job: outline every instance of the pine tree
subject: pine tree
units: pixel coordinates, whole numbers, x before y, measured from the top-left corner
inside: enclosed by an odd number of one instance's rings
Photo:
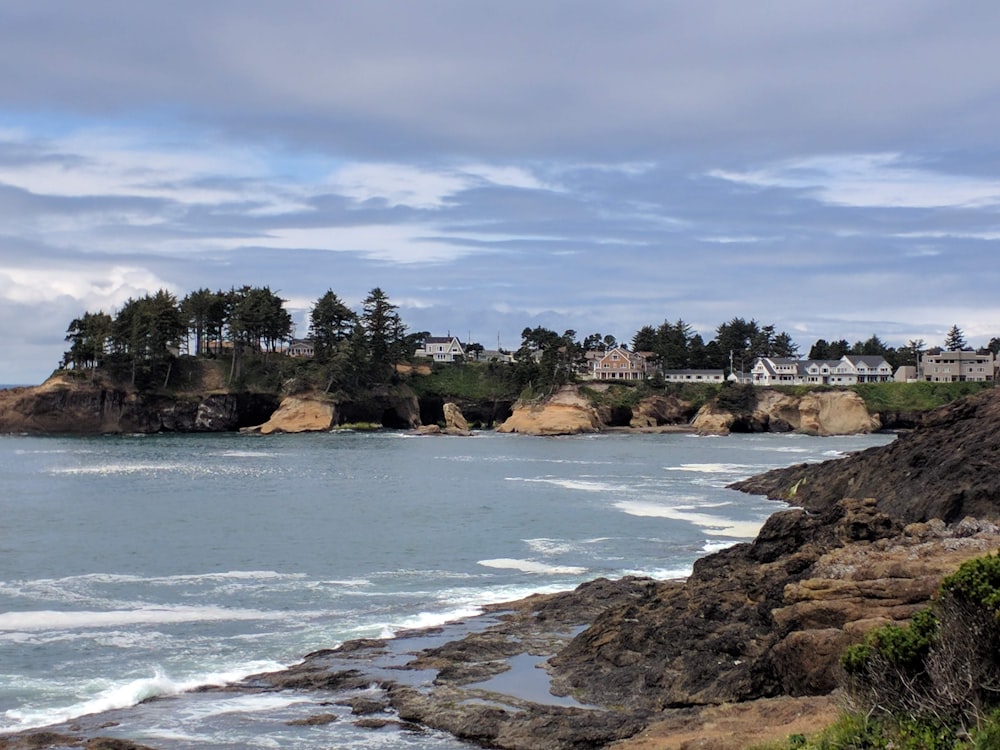
[[[963,333],[957,325],[953,325],[946,337],[944,346],[947,351],[960,351],[966,348],[967,344]]]

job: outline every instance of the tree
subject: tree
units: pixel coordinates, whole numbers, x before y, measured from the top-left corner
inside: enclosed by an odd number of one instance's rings
[[[397,312],[397,306],[391,303],[388,297],[379,287],[372,289],[362,303],[363,307],[361,318],[366,347],[367,376],[370,382],[388,382],[393,374],[396,362],[405,357],[405,340],[406,328]]]
[[[953,325],[946,337],[944,346],[947,351],[960,351],[965,349],[967,345],[964,334],[957,325]]]
[[[831,359],[830,353],[830,344],[825,339],[819,338],[811,347],[807,356],[808,360],[826,360]]]
[[[312,338],[317,361],[324,363],[333,357],[343,342],[350,338],[357,320],[357,315],[330,289],[319,298],[310,313],[309,334]]]
[[[181,312],[189,331],[193,331],[195,340],[194,354],[202,354],[205,350],[206,338],[214,334],[217,340],[221,333],[222,323],[221,319],[224,312],[224,303],[220,293],[204,288],[188,294],[181,302]]]
[[[657,334],[657,330],[652,326],[648,325],[643,327],[634,334],[632,341],[632,351],[654,351],[656,346]]]
[[[102,366],[112,332],[113,321],[110,315],[100,311],[96,313],[85,312],[82,318],[73,319],[68,327],[65,340],[71,344],[70,349],[64,355],[61,366],[66,367],[95,369]]]
[[[146,295],[138,299],[129,298],[115,317],[111,332],[114,350],[128,361],[131,367],[131,383],[135,385],[139,369],[149,369],[164,364],[168,365],[165,384],[170,375],[172,360],[187,329],[175,296],[162,288],[154,296]]]

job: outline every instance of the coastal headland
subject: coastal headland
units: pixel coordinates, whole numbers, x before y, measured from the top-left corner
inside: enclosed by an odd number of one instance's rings
[[[931,412],[920,425],[889,444],[833,461],[778,469],[736,484],[734,488],[779,499],[794,507],[771,516],[755,539],[700,559],[686,580],[663,581],[641,578],[590,581],[574,590],[490,607],[487,613],[454,627],[409,633],[392,640],[363,640],[308,655],[299,665],[222,688],[236,693],[287,690],[329,691],[331,701],[348,702],[363,726],[433,727],[485,746],[529,750],[603,747],[737,750],[756,742],[817,730],[834,715],[840,678],[839,654],[871,629],[890,622],[903,623],[930,601],[942,578],[967,559],[1000,549],[1000,493],[994,480],[1000,470],[1000,392],[988,390]],[[124,742],[98,739],[108,717],[97,716],[70,726],[1,739],[0,748],[87,747],[138,747]]]

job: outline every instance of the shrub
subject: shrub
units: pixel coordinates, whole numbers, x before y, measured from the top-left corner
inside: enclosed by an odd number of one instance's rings
[[[1000,704],[1000,554],[969,560],[943,581],[938,599],[932,607],[916,614],[907,628],[891,625],[872,631],[863,643],[847,650],[842,658],[849,694],[861,711],[894,718],[900,728],[896,733],[909,743],[897,746],[919,748],[952,747],[944,742],[974,727],[984,728],[987,714]]]

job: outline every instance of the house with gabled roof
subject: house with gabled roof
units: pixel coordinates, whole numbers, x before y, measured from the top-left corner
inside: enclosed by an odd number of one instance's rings
[[[592,365],[591,374],[594,379],[603,380],[642,380],[646,378],[650,370],[647,356],[643,353],[630,352],[622,347],[613,347],[602,354],[592,359]]]
[[[437,362],[454,362],[464,360],[465,354],[464,347],[456,336],[449,335],[444,337],[427,336],[421,345],[416,350],[413,356],[430,358]]]
[[[838,360],[799,360],[788,358],[758,357],[751,370],[751,382],[755,385],[767,386],[778,385],[827,385],[844,386],[862,383],[889,382],[894,378],[891,366],[882,356],[858,355],[846,355]]]

